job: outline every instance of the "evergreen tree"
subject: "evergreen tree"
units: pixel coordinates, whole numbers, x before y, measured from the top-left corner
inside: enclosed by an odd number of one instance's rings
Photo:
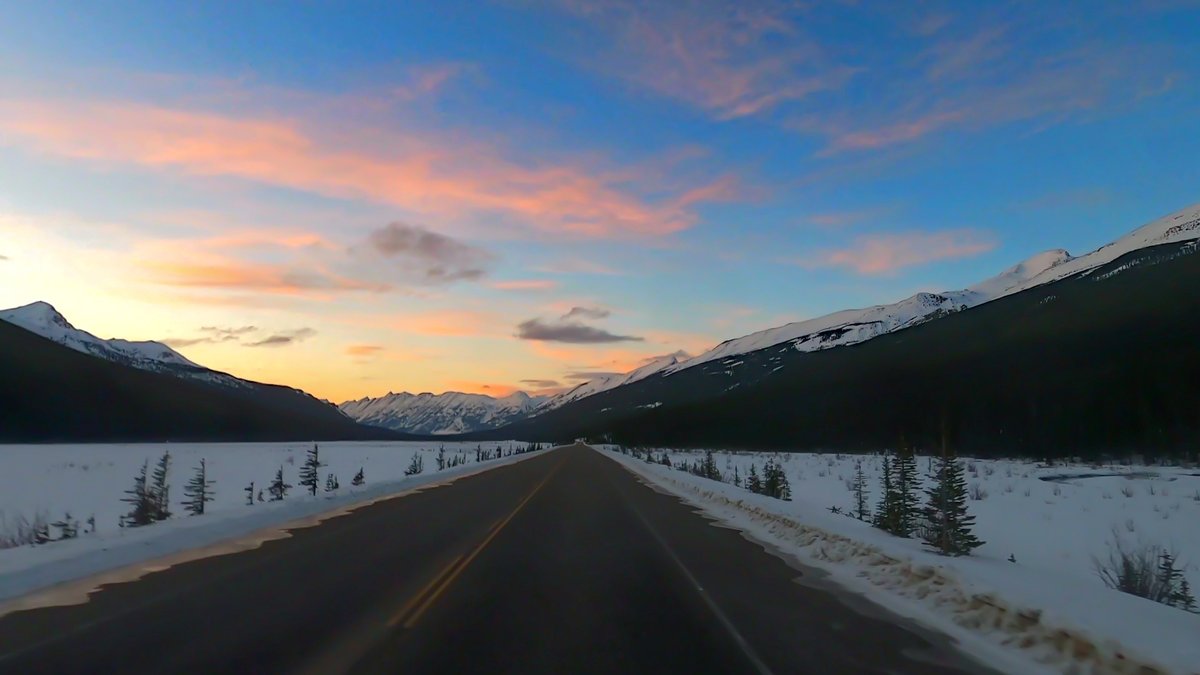
[[[307,451],[306,459],[301,468],[299,474],[300,479],[298,484],[307,488],[311,496],[316,496],[319,483],[319,470],[322,465],[319,459],[319,447],[314,443],[313,447]]]
[[[409,465],[404,472],[406,476],[416,475],[423,472],[423,455],[419,452],[415,452]]]
[[[866,477],[862,465],[862,461],[857,461],[853,483],[853,491],[855,499],[855,517],[862,521],[868,520],[869,514],[867,503],[867,492]]]
[[[281,466],[277,472],[276,477],[268,487],[268,490],[271,496],[271,501],[278,501],[283,500],[286,496],[287,492],[292,486],[284,481],[283,474],[283,467]]]
[[[247,488],[243,488],[247,496],[247,505],[254,505],[255,488],[255,484],[252,480]]]
[[[365,483],[364,472],[362,466],[352,479],[352,486],[361,486]]]
[[[437,467],[438,471],[441,471],[445,469],[447,465],[447,463],[444,444],[439,449],[436,459]]]
[[[892,533],[902,537],[911,537],[915,529],[920,507],[919,498],[917,494],[918,485],[917,466],[915,455],[910,447],[902,444],[899,450],[894,464],[896,500],[896,528]]]
[[[150,489],[152,509],[152,518],[156,521],[164,520],[170,517],[169,500],[169,485],[168,480],[171,461],[169,449],[161,457],[153,473],[153,484]]]
[[[706,452],[703,462],[701,475],[706,478],[719,481],[722,479],[721,474],[717,466],[713,452],[710,450]]]
[[[195,474],[184,487],[184,493],[187,498],[182,505],[193,515],[202,515],[205,511],[205,504],[213,499],[213,492],[211,488],[215,481],[207,479],[206,468],[206,460],[202,458]]]
[[[889,532],[895,532],[897,519],[897,497],[895,486],[894,470],[890,455],[885,453],[883,460],[881,476],[881,495],[880,502],[875,512],[874,525],[880,529]]]
[[[755,494],[761,494],[763,490],[762,483],[755,464],[752,464],[746,479],[745,484],[746,489]]]
[[[952,454],[943,451],[943,455],[936,459],[932,485],[926,490],[927,502],[923,510],[923,539],[941,554],[955,556],[969,555],[971,551],[984,543],[971,532],[975,518],[967,513],[968,498],[967,487],[962,465]]]
[[[124,516],[122,521],[125,526],[141,526],[149,524],[154,521],[154,504],[147,484],[148,460],[146,460],[135,478],[134,487],[124,493],[128,495],[120,500],[131,505],[131,511]]]
[[[330,473],[327,477],[325,484],[325,492],[331,492],[336,491],[340,486],[336,477],[334,474]]]
[[[741,487],[741,480],[739,470],[737,465],[735,465],[734,468],[732,483],[735,487]]]
[[[789,484],[781,463],[777,463],[773,460],[769,460],[764,470],[762,486],[762,493],[772,497],[786,501],[790,501],[791,497]]]

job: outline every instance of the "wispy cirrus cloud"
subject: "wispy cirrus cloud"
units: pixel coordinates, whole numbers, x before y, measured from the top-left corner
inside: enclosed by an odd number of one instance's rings
[[[166,286],[324,299],[332,294],[351,292],[385,292],[401,288],[425,287],[475,281],[484,276],[493,256],[486,250],[470,243],[414,225],[394,222],[370,231],[354,245],[344,246],[314,234],[266,231],[225,232],[211,237],[155,240],[140,243],[136,257],[138,268],[152,282]]]
[[[244,343],[248,347],[279,347],[288,346],[309,339],[317,334],[317,330],[307,327],[296,329],[283,331],[272,334],[260,339]]]
[[[551,290],[560,286],[558,281],[551,279],[511,279],[509,280],[498,280],[487,283],[491,287],[499,290],[514,291],[544,291]]]
[[[584,382],[606,377],[616,376],[622,374],[622,372],[616,371],[577,371],[563,374],[563,378],[570,381],[579,382]]]
[[[817,255],[797,261],[802,265],[811,268],[828,267],[840,267],[865,275],[886,275],[903,269],[941,260],[964,258],[981,254],[996,248],[997,242],[989,232],[967,229],[937,232],[903,232],[857,236],[847,247],[821,251]]]
[[[386,348],[380,345],[366,344],[355,344],[346,346],[344,351],[347,355],[357,357],[369,357],[377,355],[382,352]]]
[[[802,100],[818,92],[840,87],[854,75],[856,69],[829,63],[820,45],[802,30],[796,6],[772,2],[758,3],[716,2],[642,3],[625,0],[568,0],[557,3],[559,8],[586,21],[597,33],[601,46],[593,67],[649,91],[695,105],[724,120],[761,114],[785,103]]]
[[[590,167],[587,162],[546,162],[523,156],[518,162],[496,144],[459,135],[442,139],[436,131],[385,127],[348,131],[321,120],[264,113],[233,114],[124,101],[85,99],[10,98],[0,103],[0,130],[13,142],[47,154],[105,164],[128,164],[198,176],[233,178],[301,190],[338,198],[365,200],[399,207],[442,220],[497,214],[541,230],[586,237],[661,235],[688,229],[698,220],[693,207],[703,202],[734,198],[737,188],[726,178],[694,184],[672,195],[645,196],[633,190],[624,174]]]
[[[558,380],[550,379],[523,379],[518,382],[534,389],[549,389],[561,387],[562,385]]]

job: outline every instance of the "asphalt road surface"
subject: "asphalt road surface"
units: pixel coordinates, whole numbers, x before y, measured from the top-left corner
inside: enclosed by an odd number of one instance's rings
[[[955,673],[987,671],[957,653],[946,639],[931,635],[854,597],[812,582],[814,575],[788,564],[731,529],[719,527],[670,496],[655,491],[597,451],[578,445],[352,512],[249,551],[193,561],[98,591],[86,604],[17,612],[0,619],[0,672],[5,673],[684,673]]]

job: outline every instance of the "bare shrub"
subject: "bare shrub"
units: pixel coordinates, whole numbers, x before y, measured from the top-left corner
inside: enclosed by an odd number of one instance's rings
[[[1121,488],[1121,493],[1127,498],[1132,498],[1134,495],[1134,491],[1132,487],[1127,485]]]
[[[30,519],[21,514],[10,520],[0,511],[0,549],[12,548],[20,546],[42,543],[48,538],[49,524],[47,513],[38,511]]]
[[[979,483],[975,483],[970,486],[968,493],[971,499],[975,501],[981,501],[988,496],[988,492]]]
[[[1093,556],[1093,564],[1098,577],[1110,588],[1141,597],[1166,605],[1194,611],[1195,601],[1173,553],[1164,547],[1156,545],[1132,545],[1125,543],[1114,529],[1107,559],[1102,560]]]

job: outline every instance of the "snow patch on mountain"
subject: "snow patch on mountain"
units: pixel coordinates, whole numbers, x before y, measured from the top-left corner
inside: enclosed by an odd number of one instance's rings
[[[537,412],[544,412],[597,393],[637,381],[687,362],[690,356],[683,352],[674,353],[654,358],[638,368],[627,373],[600,376],[582,383],[571,389],[549,398],[538,408]]]
[[[486,395],[457,392],[412,394],[407,392],[392,393],[376,398],[367,397],[357,400],[344,402],[338,406],[343,413],[361,423],[417,434],[456,434],[495,428],[525,417],[544,401],[546,397],[533,397],[524,392],[519,391],[507,396],[497,398]]]
[[[39,301],[23,306],[0,311],[0,319],[8,322],[74,350],[112,361],[148,370],[160,370],[165,366],[171,367],[202,368],[164,344],[152,341],[130,341],[119,339],[103,339],[75,327],[49,303]]]
[[[76,351],[109,361],[143,370],[235,388],[248,388],[260,385],[228,374],[206,368],[188,359],[165,344],[153,341],[131,341],[120,339],[102,339],[73,325],[48,302],[38,301],[19,307],[0,310],[0,319]]]
[[[961,290],[938,293],[919,293],[897,303],[843,311],[758,332],[723,342],[712,350],[664,371],[669,375],[689,367],[789,342],[799,351],[808,352],[853,344],[1009,295],[1094,269],[1132,251],[1165,243],[1182,242],[1200,238],[1200,205],[1196,205],[1147,224],[1116,241],[1080,257],[1072,257],[1066,250],[1056,249],[1037,254],[993,277]]]

